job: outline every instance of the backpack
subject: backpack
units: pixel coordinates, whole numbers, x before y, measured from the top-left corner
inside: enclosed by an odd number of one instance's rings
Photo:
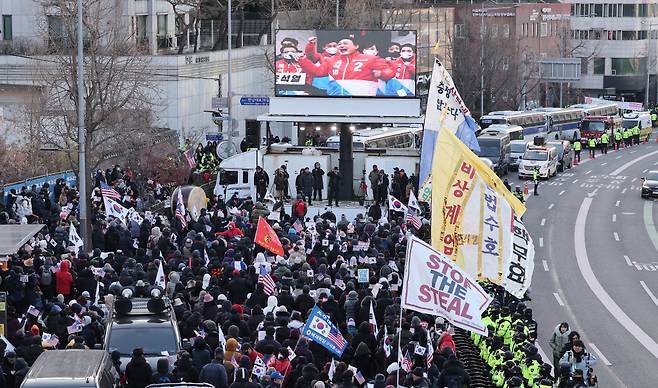
[[[52,283],[52,273],[50,269],[50,268],[43,270],[41,276],[40,280],[40,284],[44,286],[50,286]]]
[[[464,384],[463,379],[461,375],[452,375],[447,377],[447,379],[445,387],[450,388],[464,388]]]

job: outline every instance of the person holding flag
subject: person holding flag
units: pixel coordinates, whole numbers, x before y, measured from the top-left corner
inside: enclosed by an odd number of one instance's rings
[[[184,204],[182,193],[182,189],[180,186],[177,191],[178,192],[175,210],[175,217],[180,223],[181,230],[185,230],[187,227],[186,210]]]

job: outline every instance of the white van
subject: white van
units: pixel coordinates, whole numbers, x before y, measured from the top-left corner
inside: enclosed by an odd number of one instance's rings
[[[525,152],[519,164],[518,175],[520,179],[527,177],[531,178],[535,167],[539,168],[540,177],[548,179],[548,178],[557,174],[557,172],[559,161],[555,147],[537,146],[529,146]]]

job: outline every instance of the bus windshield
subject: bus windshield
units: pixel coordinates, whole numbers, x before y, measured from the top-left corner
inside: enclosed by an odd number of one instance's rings
[[[597,132],[601,132],[605,131],[605,122],[599,121],[585,121],[581,122],[581,131]]]
[[[479,122],[481,129],[485,129],[494,124],[507,124],[507,120],[498,118],[498,119],[483,117]]]

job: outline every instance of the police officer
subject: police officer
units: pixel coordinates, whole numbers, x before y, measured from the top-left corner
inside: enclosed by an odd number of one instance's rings
[[[621,146],[622,134],[620,129],[616,130],[614,134],[614,138],[616,146],[616,149],[619,150]]]
[[[640,129],[638,125],[637,125],[632,128],[632,135],[634,143],[639,145],[640,143]]]
[[[624,144],[626,147],[630,146],[630,132],[631,134],[630,128],[624,128],[622,135],[624,143]]]
[[[575,154],[575,160],[578,162],[576,163],[580,163],[580,155],[582,147],[582,145],[580,139],[578,139],[574,142],[573,147]]]
[[[522,191],[521,190],[520,186],[516,186],[513,195],[522,203],[526,202]]]
[[[534,191],[533,195],[537,196],[538,194],[539,177],[540,177],[539,169],[536,165],[533,170],[533,177]]]
[[[607,154],[608,148],[609,138],[609,134],[608,136],[607,132],[603,132],[600,138],[602,149],[603,154]]]
[[[588,139],[588,145],[590,157],[591,159],[595,159],[596,143],[596,141],[594,137],[593,136]]]

